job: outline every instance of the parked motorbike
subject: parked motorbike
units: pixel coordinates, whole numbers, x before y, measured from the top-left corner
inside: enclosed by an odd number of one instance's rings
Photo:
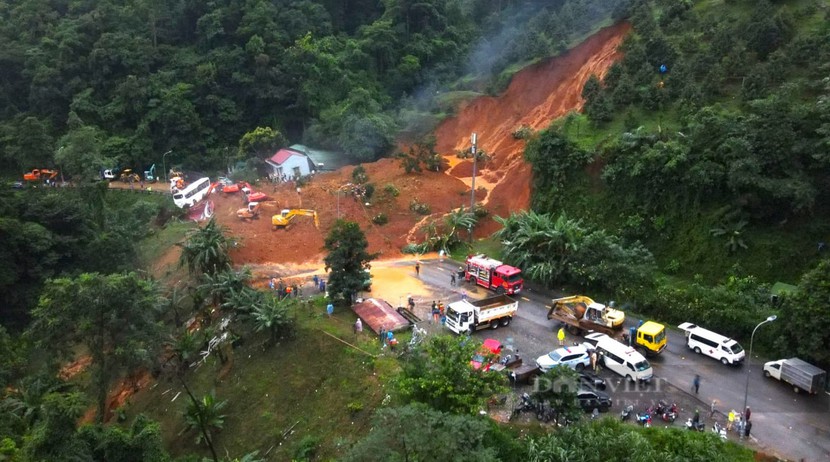
[[[630,419],[632,413],[634,408],[633,405],[629,405],[622,410],[620,414],[621,421],[626,421]]]
[[[551,406],[546,403],[540,403],[537,405],[536,414],[537,420],[547,423],[557,420],[557,413],[555,409]]]
[[[663,410],[661,414],[661,418],[664,422],[668,422],[670,423],[675,421],[678,415],[679,410],[676,403],[672,403],[672,405]]]
[[[727,433],[726,428],[722,426],[717,422],[715,422],[712,428],[712,431],[720,437],[721,439],[726,440],[727,438]]]
[[[647,413],[639,414],[640,413],[635,414],[636,421],[644,427],[649,427],[651,426],[652,418],[650,414],[646,412]]]
[[[522,393],[520,402],[517,405],[513,410],[511,415],[511,419],[519,414],[523,412],[536,411],[536,405],[528,393]]]
[[[698,422],[694,422],[692,418],[689,418],[686,423],[686,427],[690,430],[702,432],[705,431],[705,424],[699,421]]]

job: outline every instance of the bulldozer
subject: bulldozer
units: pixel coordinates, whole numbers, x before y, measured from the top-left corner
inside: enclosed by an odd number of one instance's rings
[[[24,174],[24,181],[52,181],[59,175],[59,171],[55,170],[45,169],[33,169],[32,171]]]
[[[298,215],[309,216],[313,217],[315,227],[319,228],[319,222],[317,213],[315,210],[305,209],[283,209],[281,213],[272,217],[272,229],[276,230],[279,228],[286,229],[292,220]]]
[[[133,182],[137,182],[141,181],[141,177],[136,173],[133,172],[132,169],[124,169],[120,174],[119,179],[123,182],[128,183]]]
[[[258,219],[260,212],[260,206],[259,202],[249,202],[246,208],[242,208],[237,210],[237,217],[243,220],[249,220]]]

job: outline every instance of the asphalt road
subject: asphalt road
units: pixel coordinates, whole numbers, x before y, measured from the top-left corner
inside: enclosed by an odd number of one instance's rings
[[[740,410],[743,405],[748,365],[736,367],[725,366],[710,358],[698,355],[687,348],[681,331],[669,330],[667,349],[658,357],[650,360],[655,371],[655,380],[649,387],[625,390],[616,388],[625,386],[612,372],[604,371],[603,376],[613,381],[609,383],[614,404],[611,412],[618,412],[623,405],[634,404],[637,411],[660,399],[686,403],[686,414],[682,413],[675,425],[682,425],[691,414],[691,407],[698,407],[705,421],[712,401],[717,400],[718,418],[731,409]],[[749,377],[748,405],[752,410],[752,428],[753,444],[770,453],[793,460],[820,461],[830,460],[830,399],[826,393],[810,396],[794,393],[791,388],[776,380],[762,377],[762,364],[767,359],[755,358]],[[519,295],[520,305],[518,315],[508,327],[478,332],[474,335],[482,340],[489,337],[500,340],[508,353],[512,350],[519,353],[525,361],[531,363],[539,356],[558,347],[554,323],[546,318],[551,298],[564,295],[527,289]],[[471,298],[484,298],[493,294],[485,289],[464,283],[457,287],[450,286],[450,272],[458,268],[457,263],[447,260],[422,260],[420,279],[434,291],[434,295],[446,303],[460,300],[462,290]],[[702,377],[699,393],[695,396],[691,390],[692,379],[697,373]],[[567,344],[581,342],[581,338],[568,334]],[[424,320],[427,307],[425,303],[417,308]],[[744,348],[748,348],[748,341],[743,341]],[[626,319],[633,323],[638,320]]]

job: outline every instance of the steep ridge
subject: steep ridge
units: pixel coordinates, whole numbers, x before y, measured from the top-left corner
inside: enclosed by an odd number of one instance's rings
[[[610,66],[620,57],[619,46],[631,26],[626,23],[620,23],[603,29],[563,55],[548,59],[524,69],[516,74],[504,93],[496,97],[480,97],[470,101],[458,110],[458,114],[445,120],[436,130],[437,150],[445,156],[454,157],[456,150],[468,149],[470,145],[470,133],[478,133],[478,147],[491,155],[492,159],[483,166],[479,166],[476,188],[483,187],[489,191],[483,200],[491,214],[505,216],[511,212],[529,208],[531,192],[531,172],[522,155],[525,142],[512,137],[513,131],[525,124],[536,131],[545,128],[555,119],[582,107],[581,90],[590,75],[604,76]],[[464,161],[455,165],[448,173],[463,180],[469,185],[472,174],[471,161]],[[486,219],[478,232],[482,237],[495,230],[498,224]]]

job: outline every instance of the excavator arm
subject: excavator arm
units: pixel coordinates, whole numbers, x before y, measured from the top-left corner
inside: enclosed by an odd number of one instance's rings
[[[309,209],[293,209],[289,210],[284,210],[279,214],[272,217],[273,230],[281,227],[285,229],[288,225],[295,217],[300,215],[313,217],[315,226],[319,229],[319,221],[317,212]]]

